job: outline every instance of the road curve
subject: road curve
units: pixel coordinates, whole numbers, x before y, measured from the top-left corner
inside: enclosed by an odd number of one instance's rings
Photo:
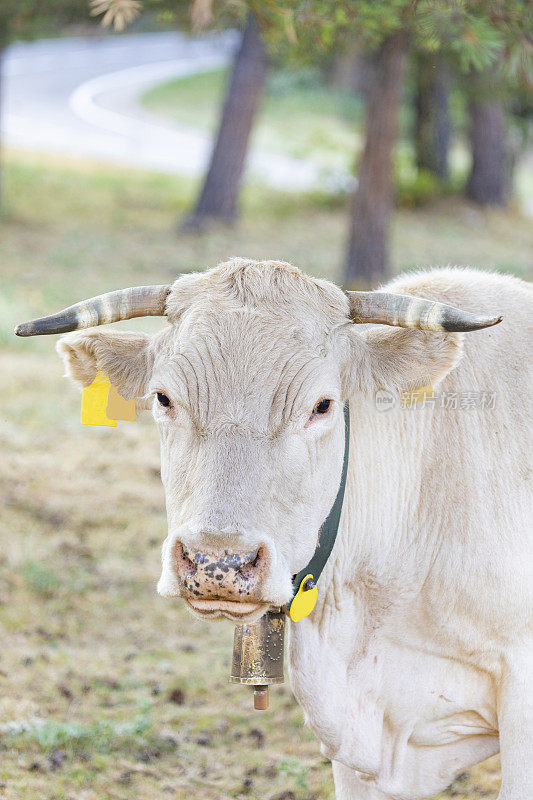
[[[4,58],[4,103],[1,127],[3,142],[17,148],[80,157],[174,174],[197,176],[205,172],[211,148],[211,139],[203,132],[188,126],[163,121],[143,110],[138,103],[139,95],[150,87],[168,79],[217,69],[228,62],[237,43],[234,32],[193,38],[179,32],[78,37],[14,44],[7,49]],[[320,180],[319,170],[314,164],[287,156],[252,149],[248,162],[247,176],[282,190],[299,191],[313,187]]]

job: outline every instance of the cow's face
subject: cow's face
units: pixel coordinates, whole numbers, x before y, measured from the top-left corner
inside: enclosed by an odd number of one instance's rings
[[[305,566],[315,549],[318,531],[335,498],[340,477],[344,440],[342,393],[338,354],[324,341],[315,344],[289,320],[242,308],[229,308],[208,319],[198,310],[191,310],[171,334],[166,348],[157,353],[148,391],[154,396],[153,413],[160,432],[162,477],[166,492],[169,535],[163,546],[163,564],[158,589],[165,596],[181,595],[195,612],[210,617],[224,616],[252,618],[270,605],[281,605],[291,598],[291,576]]]
[[[256,619],[270,606],[281,606],[292,597],[291,579],[310,559],[317,545],[318,532],[333,503],[339,486],[344,446],[343,404],[349,392],[357,389],[361,398],[380,387],[397,388],[422,370],[435,382],[457,361],[461,341],[455,334],[438,334],[379,327],[363,338],[350,321],[347,296],[333,284],[312,280],[288,265],[235,260],[207,273],[184,276],[175,283],[165,306],[170,326],[155,336],[98,329],[71,334],[59,341],[58,349],[66,361],[68,374],[85,386],[93,380],[97,367],[109,376],[124,397],[148,397],[160,433],[162,469],[168,516],[168,536],[163,545],[162,572],[157,589],[164,596],[183,597],[193,612],[205,618]]]

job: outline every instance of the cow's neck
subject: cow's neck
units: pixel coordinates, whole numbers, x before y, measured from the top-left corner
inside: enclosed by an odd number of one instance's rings
[[[434,557],[435,545],[417,525],[420,502],[421,477],[428,457],[426,443],[431,435],[431,418],[426,412],[417,410],[400,411],[402,425],[395,411],[377,414],[371,402],[366,403],[358,397],[351,401],[350,456],[343,511],[335,546],[320,579],[317,605],[310,620],[294,626],[293,638],[304,641],[316,635],[345,638],[349,628],[350,652],[354,656],[353,647],[362,652],[369,636],[383,615],[396,604],[404,602],[417,592]]]
[[[420,519],[421,495],[425,473],[431,469],[432,423],[431,412],[417,409],[376,413],[373,404],[356,398],[352,402],[352,417],[349,470],[338,540],[320,581],[317,621],[336,612],[336,599],[342,594],[359,596],[365,587],[368,603],[393,602],[395,592],[410,593],[417,591],[433,561],[438,540]]]
[[[420,477],[431,420],[412,410],[410,422],[399,427],[394,412],[380,414],[357,400],[352,401],[350,460],[343,512],[336,544],[319,582],[319,599],[311,617],[291,625],[289,658],[292,688],[330,757],[341,747],[339,722],[340,704],[353,682],[348,673],[366,666],[375,631],[393,610],[416,595],[432,560],[434,548],[431,541],[421,542],[419,529],[414,527],[419,505]],[[361,769],[368,761],[369,769],[375,767],[376,737],[368,736],[370,752],[365,752],[366,744],[362,741],[358,756]],[[374,724],[375,708],[370,701],[358,717],[369,716],[362,728],[368,731]],[[417,447],[407,446],[406,437],[416,437]]]
[[[466,767],[496,752],[493,687],[489,676],[449,656],[448,644],[442,647],[427,615],[427,603],[420,602],[446,554],[439,549],[442,533],[434,520],[449,519],[444,514],[434,441],[439,441],[438,420],[423,408],[379,414],[352,398],[350,462],[342,520],[335,547],[319,582],[319,602],[310,617],[290,626],[289,664],[292,688],[327,756],[376,778],[383,792],[396,796],[436,793],[450,782],[459,767]],[[458,598],[439,582],[436,625],[440,628],[446,615],[446,602],[453,608]],[[417,775],[435,774],[439,781],[422,789],[416,783]],[[449,523],[445,537],[458,536],[461,528]]]

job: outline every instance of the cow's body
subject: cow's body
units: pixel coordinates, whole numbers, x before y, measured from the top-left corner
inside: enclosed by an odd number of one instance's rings
[[[308,278],[287,264],[233,260],[203,275],[184,276],[172,286],[164,309],[171,326],[154,337],[105,331],[72,334],[59,344],[71,376],[86,386],[100,367],[126,397],[152,393],[160,437],[169,524],[158,591],[167,596],[182,596],[199,616],[251,619],[291,598],[291,576],[304,567],[315,549],[318,529],[337,494],[343,454],[343,402],[349,397],[351,416],[350,460],[343,512],[337,542],[319,584],[319,601],[312,615],[290,629],[290,672],[293,689],[327,755],[333,759],[338,800],[420,800],[447,786],[456,774],[502,748],[502,800],[533,800],[533,591],[532,522],[527,483],[531,428],[528,424],[531,293],[527,284],[507,276],[448,269],[400,278],[386,288],[393,292],[444,301],[467,311],[504,315],[503,324],[470,334],[446,332],[473,328],[428,326],[441,318],[437,308],[427,313],[425,330],[406,330],[425,304],[417,300],[403,317],[404,328],[351,325],[348,299],[336,286]],[[434,383],[437,399],[412,408],[378,411],[375,392],[389,392]],[[320,410],[319,398],[328,398],[326,413]]]
[[[498,694],[514,652],[531,645],[533,610],[533,528],[528,481],[531,440],[527,412],[531,388],[527,333],[530,320],[524,285],[504,277],[455,270],[397,280],[393,290],[438,298],[465,308],[500,309],[508,323],[464,339],[464,354],[458,366],[442,382],[436,391],[451,408],[441,409],[439,403],[381,412],[360,396],[352,398],[350,463],[339,538],[321,581],[318,607],[310,618],[291,627],[291,683],[327,756],[371,778],[359,789],[366,792],[376,785],[387,797],[424,798],[446,787],[458,772],[498,751]],[[531,692],[519,702],[531,706]],[[472,409],[472,402],[490,407]]]

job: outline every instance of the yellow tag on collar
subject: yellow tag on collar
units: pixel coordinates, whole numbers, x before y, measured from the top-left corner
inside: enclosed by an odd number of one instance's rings
[[[416,389],[404,391],[400,393],[401,403],[402,407],[409,407],[419,402],[425,401],[427,399],[432,399],[434,396],[434,390],[432,385],[427,385]]]
[[[309,579],[313,579],[312,574],[308,574],[303,579],[296,594],[290,603],[289,614],[290,618],[293,622],[297,622],[306,617],[312,612],[317,602],[318,592],[316,585],[309,589],[304,589],[304,585]]]
[[[125,421],[136,421],[136,402],[135,397],[128,402],[121,396],[115,386],[111,383],[109,390],[105,415],[110,419]]]
[[[116,419],[109,419],[106,415],[106,411],[110,386],[110,381],[108,377],[98,371],[95,379],[90,385],[84,388],[82,393],[81,424],[86,425],[116,427],[118,423]]]

